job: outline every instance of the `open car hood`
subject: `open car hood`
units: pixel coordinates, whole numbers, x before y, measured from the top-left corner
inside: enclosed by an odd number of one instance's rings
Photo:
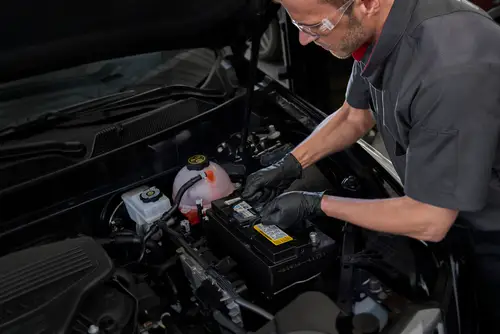
[[[130,0],[124,1],[102,0],[68,1],[58,0],[41,1],[23,0],[7,0],[3,5],[1,20],[2,29],[5,33],[0,49],[0,82],[5,82],[91,62],[131,55],[166,50],[202,47],[219,47],[229,45],[248,36],[261,3],[270,2],[261,0],[187,0],[179,1],[157,0]]]

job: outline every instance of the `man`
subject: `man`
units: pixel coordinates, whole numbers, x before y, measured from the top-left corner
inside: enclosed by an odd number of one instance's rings
[[[275,224],[285,228],[312,215],[325,214],[371,230],[407,236],[425,241],[438,242],[444,238],[457,217],[469,223],[474,231],[478,269],[483,287],[480,299],[483,314],[490,316],[500,315],[500,250],[500,161],[499,146],[500,114],[500,28],[482,11],[464,0],[280,0],[300,32],[300,42],[304,45],[314,42],[338,58],[355,57],[344,104],[321,124],[310,136],[281,161],[249,176],[243,197],[253,198],[264,188],[284,188],[301,175],[303,170],[325,156],[348,147],[364,135],[376,122],[394,166],[404,184],[405,196],[391,199],[369,200],[340,198],[319,193],[291,192],[282,194],[265,207],[261,215],[263,224]]]

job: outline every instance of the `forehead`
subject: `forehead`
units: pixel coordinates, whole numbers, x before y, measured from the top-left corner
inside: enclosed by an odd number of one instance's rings
[[[295,21],[303,23],[315,23],[322,20],[327,15],[331,14],[332,10],[335,10],[335,7],[330,4],[321,2],[320,0],[281,0],[280,2],[284,8],[285,8]]]

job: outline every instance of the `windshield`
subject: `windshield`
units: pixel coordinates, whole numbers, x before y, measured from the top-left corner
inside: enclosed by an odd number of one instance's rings
[[[230,98],[234,92],[233,80],[227,75],[229,67],[222,66],[223,52],[204,49],[160,52],[98,62],[30,78],[0,86],[0,176],[0,191],[105,154],[153,135],[194,118]]]
[[[196,87],[206,78],[215,60],[215,55],[213,51],[204,49],[194,50],[166,51],[121,58],[93,63],[25,79],[0,86],[0,129],[17,122],[21,122],[29,118],[35,117],[48,111],[60,110],[64,107],[129,90],[139,92],[166,85],[184,85]]]

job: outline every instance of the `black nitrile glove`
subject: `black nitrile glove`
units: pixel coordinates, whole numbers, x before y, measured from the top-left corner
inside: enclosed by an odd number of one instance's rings
[[[325,215],[321,208],[321,202],[324,192],[317,193],[315,192],[310,192],[292,191],[280,195],[265,206],[260,214],[262,224],[267,225],[276,225],[281,228],[286,229],[298,224],[308,218],[315,216]]]
[[[253,173],[247,178],[245,188],[241,196],[251,202],[257,200],[267,187],[267,191],[282,190],[286,189],[295,180],[301,177],[302,173],[302,167],[295,157],[291,154],[287,154],[284,158],[272,165]]]

